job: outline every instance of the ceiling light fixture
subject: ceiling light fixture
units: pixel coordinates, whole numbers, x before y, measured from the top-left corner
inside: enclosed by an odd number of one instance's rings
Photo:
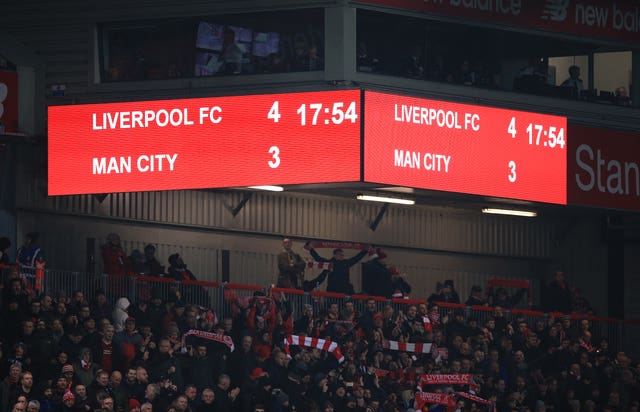
[[[387,197],[367,195],[360,194],[356,196],[356,199],[366,201],[371,201],[389,203],[408,205],[414,205],[416,200],[398,198],[392,197]]]
[[[262,186],[250,186],[247,188],[252,189],[267,191],[280,192],[284,190],[284,188],[280,186],[264,185]]]
[[[517,210],[511,209],[489,208],[483,208],[482,211],[483,213],[492,214],[507,215],[525,217],[536,217],[538,212],[533,211]]]

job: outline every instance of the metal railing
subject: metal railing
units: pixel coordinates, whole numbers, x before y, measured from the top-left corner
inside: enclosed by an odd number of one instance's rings
[[[179,296],[186,302],[212,309],[220,320],[226,317],[232,317],[245,307],[255,292],[268,290],[267,288],[254,285],[185,280],[180,282],[170,278],[135,275],[99,275],[80,272],[62,271],[45,269],[42,291],[55,297],[62,293],[69,296],[76,290],[80,290],[87,296],[92,296],[99,290],[104,291],[109,301],[113,303],[118,297],[125,296],[133,301],[150,299],[154,295],[166,300],[170,296]],[[569,317],[572,329],[578,329],[580,321],[585,319],[589,320],[594,344],[602,338],[607,338],[611,349],[615,351],[622,350],[635,355],[640,338],[640,320],[624,320],[580,314],[545,313],[537,311],[521,309],[503,310],[502,315],[508,320],[524,319],[533,331],[540,321],[546,326],[550,321],[565,316]],[[305,292],[299,290],[272,287],[271,292],[278,299],[285,299],[290,302],[293,318],[301,317],[304,304],[312,305],[317,312],[335,302],[342,308],[344,303],[348,301],[353,302],[356,312],[364,312],[367,300],[373,299],[379,312],[388,304],[396,311],[402,310],[405,314],[410,305],[426,304],[426,300],[410,299],[391,299],[361,295],[348,296],[343,294],[317,291]],[[487,306],[466,306],[461,304],[438,302],[440,317],[451,316],[455,311],[462,311],[466,320],[474,318],[481,327],[490,317],[495,316],[494,308]],[[20,272],[28,288],[35,288],[35,269],[21,268]]]

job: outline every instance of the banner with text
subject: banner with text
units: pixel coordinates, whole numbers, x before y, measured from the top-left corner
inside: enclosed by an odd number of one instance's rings
[[[605,40],[637,44],[640,40],[640,5],[634,1],[578,0],[356,0],[351,3],[362,3],[449,17],[460,18],[487,23],[556,32],[579,36],[601,38]]]
[[[570,126],[570,132],[572,136],[569,146],[567,172],[568,190],[568,200],[570,204],[628,210],[640,211],[640,134],[613,130],[576,126]]]

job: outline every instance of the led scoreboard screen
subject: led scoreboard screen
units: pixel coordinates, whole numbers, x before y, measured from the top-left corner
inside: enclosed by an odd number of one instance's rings
[[[567,204],[567,190],[566,177],[567,123],[565,117],[447,102],[366,91],[364,114],[364,181],[369,182],[426,189],[557,204]]]
[[[361,135],[360,90],[333,91],[222,97],[63,106],[51,106],[48,110],[48,195],[58,195],[270,185],[360,181],[360,143]]]

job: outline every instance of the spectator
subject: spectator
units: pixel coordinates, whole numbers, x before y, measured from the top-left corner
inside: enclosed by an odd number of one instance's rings
[[[122,297],[117,300],[112,314],[113,324],[114,328],[117,333],[121,332],[124,328],[125,321],[129,316],[127,310],[129,309],[130,303],[129,299],[125,297]]]
[[[477,285],[473,285],[471,289],[470,295],[465,303],[466,306],[484,306],[488,305],[487,301],[483,298],[482,293],[482,288]]]
[[[32,372],[26,371],[21,373],[18,384],[13,386],[13,390],[10,394],[10,404],[15,404],[20,397],[24,397],[27,401],[32,399],[36,399],[36,395],[34,389],[34,382]]]
[[[580,78],[580,69],[577,65],[573,65],[568,68],[569,73],[569,77],[561,83],[561,87],[567,88],[572,91],[572,97],[578,99],[582,98],[585,90],[583,82]]]
[[[279,253],[277,257],[279,273],[277,284],[278,287],[285,288],[297,288],[302,285],[306,263],[292,248],[292,242],[290,238],[286,238],[282,240],[283,246],[283,250]]]
[[[128,409],[129,412],[140,412],[140,402],[133,398],[131,399],[129,399],[127,403]]]
[[[28,402],[27,407],[27,412],[39,412],[40,408],[40,402],[36,400],[32,400]]]
[[[143,269],[142,273],[149,276],[159,276],[163,275],[164,271],[164,267],[160,263],[155,256],[156,248],[153,244],[147,244],[144,249],[144,259]]]
[[[25,287],[24,281],[20,277],[17,267],[13,267],[9,278],[5,283],[5,285],[2,291],[2,308],[13,313],[10,315],[5,314],[3,319],[18,323],[26,318],[29,310],[32,294]],[[8,329],[9,332],[17,330],[15,329]]]
[[[133,273],[141,274],[145,274],[145,270],[147,269],[145,265],[145,256],[139,249],[134,249],[131,253],[129,257],[131,264],[131,269]]]
[[[131,264],[129,258],[121,247],[119,234],[112,233],[107,236],[107,243],[102,248],[102,254],[104,265],[104,273],[112,275],[124,275],[128,274],[131,268]]]
[[[68,391],[63,395],[62,400],[61,411],[66,412],[74,412],[80,410],[76,407],[75,403],[76,399],[75,395],[72,392]]]
[[[88,303],[85,299],[84,294],[82,290],[74,290],[72,294],[71,300],[68,304],[68,308],[71,312],[78,315],[80,311],[83,306],[88,305]]]
[[[348,295],[352,295],[354,292],[354,288],[350,281],[350,268],[362,259],[367,253],[367,249],[362,250],[354,256],[346,260],[345,258],[343,249],[337,248],[333,250],[333,254],[331,259],[324,258],[317,253],[314,248],[312,242],[307,242],[309,252],[314,259],[319,262],[328,262],[332,265],[332,269],[328,275],[328,280],[327,291],[329,292],[342,293]]]
[[[115,401],[113,396],[106,396],[101,399],[100,400],[100,407],[99,411],[102,412],[113,412],[115,409]]]
[[[95,361],[101,365],[102,370],[106,371],[107,375],[114,370],[121,370],[123,363],[123,357],[122,348],[114,343],[113,339],[115,335],[115,329],[112,325],[108,324],[104,326],[102,339],[91,347],[92,356]]]
[[[135,370],[135,382],[131,384],[131,378],[127,378],[133,389],[131,393],[133,398],[137,399],[141,404],[145,402],[146,396],[146,392],[148,388],[149,383],[149,375],[146,368],[139,366]]]
[[[614,99],[614,103],[619,106],[631,106],[631,101],[626,87],[624,86],[620,86],[615,90]]]
[[[184,391],[184,396],[185,396],[188,402],[188,407],[193,411],[195,411],[200,402],[200,400],[198,397],[198,391],[196,385],[192,384],[187,384]]]
[[[202,389],[213,386],[215,377],[216,379],[223,369],[224,363],[222,356],[216,358],[208,356],[208,349],[206,345],[202,344],[198,344],[193,346],[189,345],[188,348],[187,356],[183,358],[183,363],[187,372],[188,382],[194,383],[193,390]]]
[[[556,270],[554,273],[554,277],[547,287],[545,300],[547,301],[544,307],[546,311],[553,312],[570,313],[572,310],[572,299],[570,287],[566,281],[562,270]]]
[[[96,320],[96,323],[100,324],[103,319],[112,320],[112,309],[108,302],[104,290],[98,289],[95,293],[94,297],[90,305],[90,309],[92,316],[94,316]]]
[[[506,309],[510,309],[516,306],[523,297],[528,293],[528,289],[522,288],[517,291],[513,296],[510,296],[505,288],[500,287],[496,289],[495,293],[491,289],[489,295],[489,303],[491,306],[498,307]]]
[[[218,377],[218,384],[213,388],[214,394],[214,400],[215,410],[218,412],[232,412],[235,408],[236,401],[240,392],[240,388],[236,387],[230,391],[230,379],[228,375],[223,374]]]
[[[419,79],[423,79],[425,74],[423,52],[423,45],[415,44],[412,48],[410,53],[406,60],[404,70],[404,75],[408,77]]]
[[[159,341],[157,351],[151,355],[148,364],[150,378],[152,382],[164,382],[166,390],[170,386],[174,392],[183,387],[181,362],[174,356],[174,350],[169,339],[164,338]]]
[[[253,340],[252,336],[246,335],[242,337],[240,348],[233,352],[228,359],[228,368],[230,375],[232,384],[239,387],[245,379],[257,365],[257,358],[252,349],[253,345]]]
[[[150,328],[151,324],[152,324],[150,308],[148,302],[145,300],[139,300],[134,304],[130,305],[127,312],[129,316],[134,318],[136,322],[136,325],[140,327],[141,329],[148,326]]]
[[[18,249],[17,253],[17,257],[16,261],[21,265],[29,267],[35,267],[36,262],[44,262],[44,253],[42,249],[38,245],[39,234],[36,232],[31,232],[26,234],[24,244]]]
[[[177,253],[170,255],[168,260],[170,265],[168,271],[168,275],[172,278],[179,281],[188,280],[197,280],[195,276],[191,271],[187,269],[187,266],[184,262],[181,256]]]
[[[376,248],[371,260],[362,265],[363,291],[372,296],[387,296],[388,292],[386,288],[389,282],[391,276],[386,264],[387,254],[380,248]]]
[[[138,331],[136,327],[136,319],[130,316],[126,318],[123,330],[115,334],[114,339],[115,344],[122,348],[124,359],[124,367],[127,368],[132,364],[144,340],[142,336]]]
[[[113,397],[113,390],[110,384],[110,379],[109,372],[103,370],[99,370],[96,374],[95,378],[87,389],[88,402],[91,407],[96,408],[102,407],[100,402],[106,397]]]
[[[363,72],[367,72],[372,73],[379,72],[381,63],[379,58],[369,53],[369,49],[366,42],[361,40],[358,44],[357,59],[357,70]]]
[[[170,410],[172,409],[176,412],[190,412],[192,411],[189,405],[187,397],[184,395],[180,395],[171,403],[169,411]]]
[[[387,298],[409,298],[412,289],[406,280],[406,273],[400,273],[396,266],[390,266],[388,270],[391,275],[389,285],[387,289],[388,293]]]
[[[125,410],[125,408],[128,408],[128,403],[129,399],[128,394],[122,384],[122,375],[120,371],[115,370],[111,373],[109,382],[113,392],[114,408],[120,410]]]
[[[231,28],[224,29],[223,42],[223,46],[221,54],[221,60],[218,73],[222,74],[240,74],[242,71],[242,62],[243,52],[236,42],[235,33]]]
[[[438,292],[432,294],[427,300],[430,303],[435,302],[456,303],[460,303],[459,297],[457,293],[454,289],[454,285],[452,280],[446,280],[443,284],[437,283],[436,287]]]
[[[209,388],[205,388],[202,392],[201,397],[201,402],[196,409],[196,412],[217,412],[217,410],[214,403],[215,399],[215,394],[213,390]]]

